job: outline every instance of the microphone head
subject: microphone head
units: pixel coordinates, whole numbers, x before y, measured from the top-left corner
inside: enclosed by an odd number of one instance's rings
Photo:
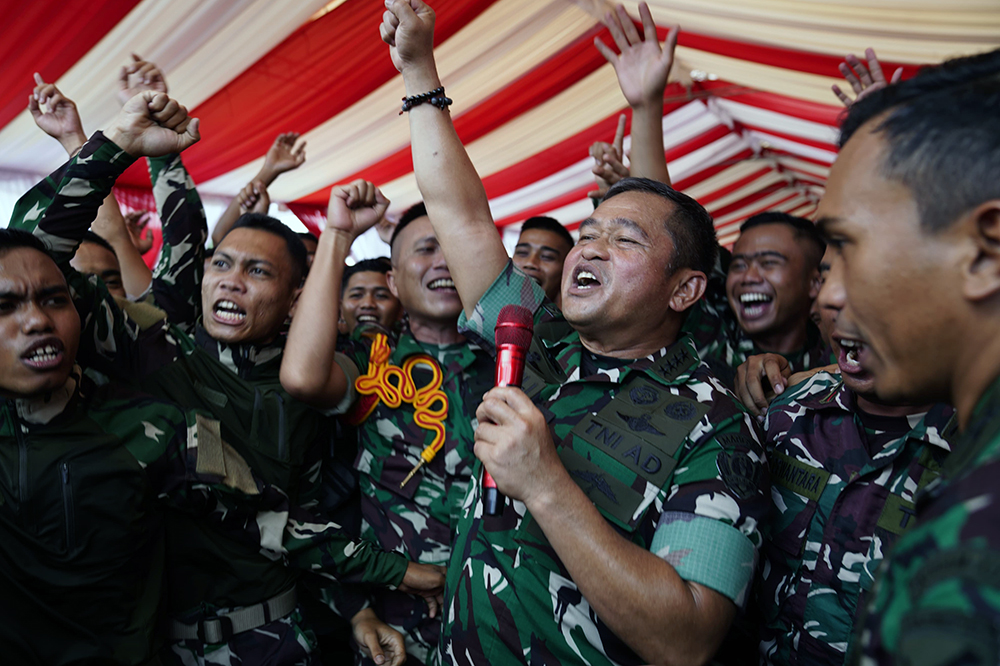
[[[498,316],[495,332],[495,343],[497,347],[504,345],[512,345],[525,350],[530,346],[533,330],[533,315],[529,309],[519,305],[510,304],[503,307]]]

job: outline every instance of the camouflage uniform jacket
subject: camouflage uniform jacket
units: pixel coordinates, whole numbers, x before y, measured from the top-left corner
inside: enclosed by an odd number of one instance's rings
[[[558,322],[558,313],[535,282],[509,264],[480,300],[471,319],[459,323],[489,348],[499,310],[508,303],[522,304],[536,313],[535,337],[523,388],[547,418],[562,461],[573,478],[622,537],[668,561],[684,580],[700,583],[743,605],[749,588],[761,538],[757,526],[767,510],[769,496],[766,465],[753,422],[732,395],[708,373],[687,337],[647,358],[630,361],[597,357],[583,348],[578,333]],[[509,500],[502,517],[483,517],[478,479],[482,464],[477,464],[458,529],[446,587],[442,654],[454,664],[644,664],[596,615],[522,502]]]
[[[155,199],[162,223],[162,246],[152,273],[152,280],[148,294],[137,302],[119,301],[122,308],[149,320],[150,324],[166,315],[169,322],[192,334],[201,309],[200,288],[204,267],[204,246],[207,236],[207,228],[203,206],[192,179],[187,173],[179,155],[173,154],[147,160]],[[21,201],[25,208],[21,213],[30,217],[44,211],[56,197],[56,188],[63,178],[71,160],[35,186]]]
[[[766,442],[775,507],[764,525],[763,558],[757,598],[760,611],[760,654],[767,664],[839,664],[845,661],[854,622],[872,584],[876,567],[894,542],[913,524],[915,494],[938,476],[941,465],[949,453],[947,437],[954,410],[939,404],[926,413],[891,419],[884,432],[867,428],[859,415],[855,397],[838,376],[820,372],[777,398],[768,408]]]
[[[207,422],[172,405],[113,384],[98,387],[75,369],[66,386],[46,399],[4,401],[0,407],[0,637],[6,663],[56,665],[94,658],[99,663],[144,664],[154,655],[160,641],[157,622],[163,593],[164,545],[163,507],[176,510],[259,549],[269,540],[258,528],[253,512],[288,510],[286,496],[256,484],[245,465],[240,469],[231,457],[224,478],[207,469],[213,442],[204,435]]]
[[[736,369],[751,356],[769,352],[758,348],[753,341],[741,328],[735,315],[730,307],[725,290],[725,275],[714,273],[707,292],[689,311],[682,330],[693,338],[700,356],[716,376],[730,388],[734,386]],[[810,320],[807,324],[807,342],[804,348],[789,354],[782,354],[788,361],[794,373],[829,364],[835,362],[828,347],[824,344],[816,326]]]
[[[474,457],[475,414],[483,395],[494,383],[494,363],[491,356],[474,344],[431,345],[417,341],[406,329],[399,336],[387,362],[401,368],[420,355],[432,357],[441,370],[440,389],[447,398],[447,414],[443,420],[444,444],[431,462],[424,465],[402,488],[399,484],[421,459],[421,452],[434,440],[435,433],[416,424],[414,405],[404,401],[395,409],[381,401],[359,427],[360,446],[355,466],[359,473],[362,514],[362,536],[418,562],[443,565],[449,562],[452,541],[469,484]],[[434,660],[441,620],[427,618],[424,602],[391,590],[372,590],[373,604],[379,617],[405,634],[409,655],[426,663]],[[369,369],[371,357],[370,346],[361,343],[352,357],[362,375]],[[425,387],[432,383],[429,367],[417,364],[410,372],[416,387]]]
[[[393,585],[400,583],[407,567],[405,559],[345,534],[338,526],[301,512],[300,504],[309,505],[318,495],[320,448],[331,430],[326,417],[284,393],[277,381],[283,340],[266,347],[220,344],[203,333],[191,337],[178,327],[159,324],[142,331],[123,314],[97,279],[85,280],[69,266],[69,259],[118,175],[135,161],[98,132],[68,164],[20,198],[10,224],[34,232],[47,246],[66,275],[83,323],[80,363],[107,376],[136,384],[146,391],[189,408],[205,410],[221,423],[221,437],[241,454],[261,480],[287,492],[296,515],[285,532],[284,558],[240,548],[233,549],[218,535],[189,524],[191,532],[171,542],[186,549],[182,562],[192,565],[194,544],[200,544],[202,557],[218,565],[189,567],[171,600],[174,612],[191,610],[193,604],[203,611],[257,603],[285,591],[295,582],[296,574],[284,565],[288,563],[348,581]],[[209,573],[225,569],[227,577]]]
[[[936,666],[948,664],[989,665],[1000,663],[1000,499],[997,492],[1000,475],[1000,380],[996,380],[979,399],[967,427],[954,441],[954,452],[944,466],[941,477],[917,498],[916,527],[901,538],[880,567],[871,597],[862,617],[852,653],[853,664],[911,664],[915,666]]]
[[[201,285],[204,269],[204,248],[208,233],[205,212],[193,180],[187,172],[179,154],[173,154],[164,157],[148,159],[148,165],[155,199],[162,226],[162,245],[153,272],[151,287],[154,304],[165,312],[170,323],[192,335],[201,313]]]

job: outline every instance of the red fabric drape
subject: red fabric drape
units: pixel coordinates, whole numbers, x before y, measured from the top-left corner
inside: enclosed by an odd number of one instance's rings
[[[550,99],[596,70],[605,60],[593,46],[594,37],[601,34],[608,35],[607,30],[599,26],[589,31],[561,51],[466,111],[456,115],[454,122],[457,134],[465,144],[471,143],[534,107]],[[364,179],[379,184],[389,182],[413,171],[411,152],[408,146],[345,178],[341,182],[351,182],[357,179]],[[297,200],[303,203],[320,203],[328,200],[331,187],[326,187]]]
[[[308,230],[318,238],[326,222],[326,218],[325,209],[317,206],[291,203],[287,205],[291,212],[295,214]]]
[[[0,127],[5,126],[27,107],[27,98],[35,86],[33,74],[38,71],[46,82],[55,82],[96,44],[137,4],[139,0],[32,0],[21,2],[5,2],[0,13],[0,20],[6,39],[0,41],[0,116]]]
[[[158,257],[162,244],[162,233],[161,224],[156,207],[155,199],[151,189],[125,186],[116,186],[113,192],[123,214],[138,210],[144,210],[150,212],[150,218],[148,227],[153,233],[153,246],[143,257],[144,262],[152,269]],[[140,159],[137,163],[145,169],[146,161]]]
[[[378,37],[378,28],[385,8],[382,0],[363,0],[345,3],[318,19],[305,24],[216,94],[192,110],[192,115],[200,118],[203,140],[184,153],[185,164],[196,182],[203,182],[232,170],[265,154],[278,133],[288,131],[306,132],[346,109],[397,75],[389,57],[388,48]],[[464,0],[439,0],[435,6],[437,17],[435,37],[437,43],[444,41],[490,6],[496,0],[482,0],[471,3]],[[127,182],[132,182],[138,174],[130,171]]]

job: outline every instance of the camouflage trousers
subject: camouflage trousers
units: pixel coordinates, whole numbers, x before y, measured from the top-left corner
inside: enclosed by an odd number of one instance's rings
[[[195,639],[179,640],[167,645],[162,654],[164,664],[173,664],[185,666],[219,665],[224,666],[316,666],[320,662],[315,652],[317,643],[312,631],[304,627],[299,608],[289,615],[257,628],[234,635],[226,644],[207,644]]]

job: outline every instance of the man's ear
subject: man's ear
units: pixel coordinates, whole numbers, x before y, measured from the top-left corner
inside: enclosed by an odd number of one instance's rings
[[[965,267],[963,295],[972,302],[994,297],[1000,293],[1000,200],[992,200],[979,205],[968,215],[966,224],[962,225],[971,237],[974,257]]]
[[[293,293],[291,307],[290,305],[288,317],[294,317],[297,307],[299,298],[302,292],[302,287],[298,287]]]
[[[395,271],[391,270],[386,273],[386,279],[388,288],[395,298],[399,299],[399,294],[397,286],[395,282],[394,276],[394,272]]]
[[[813,269],[809,277],[809,296],[811,300],[815,300],[818,297],[822,284],[821,274],[818,268]]]
[[[670,297],[669,304],[670,308],[679,313],[687,310],[695,304],[704,294],[707,284],[707,278],[705,273],[691,269],[685,268],[679,270],[674,278],[675,285]]]

